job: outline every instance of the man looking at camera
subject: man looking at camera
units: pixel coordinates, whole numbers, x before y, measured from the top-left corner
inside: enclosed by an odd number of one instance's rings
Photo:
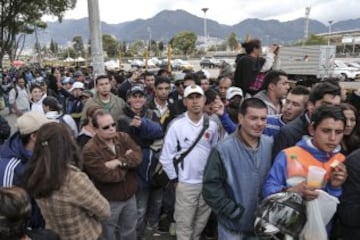
[[[83,148],[84,169],[104,197],[109,201],[111,208],[111,217],[102,223],[103,227],[103,238],[108,240],[123,239],[136,239],[136,227],[137,211],[135,195],[138,188],[136,169],[141,162],[142,156],[140,147],[134,142],[127,133],[116,132],[116,124],[110,113],[98,110],[92,118],[92,123],[95,128],[96,134]]]

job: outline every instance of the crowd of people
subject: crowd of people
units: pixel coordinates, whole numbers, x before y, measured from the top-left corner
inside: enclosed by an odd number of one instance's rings
[[[1,71],[2,108],[8,107],[10,114],[16,114],[17,131],[10,136],[10,125],[0,115],[0,240],[39,239],[78,239],[135,240],[167,233],[181,240],[217,239],[228,240],[274,239],[299,239],[305,222],[284,214],[282,221],[273,222],[261,212],[260,205],[264,200],[286,198],[285,202],[300,198],[303,205],[318,198],[321,190],[341,201],[331,220],[323,224],[329,239],[360,239],[360,142],[359,111],[360,89],[346,92],[336,78],[315,82],[303,80],[291,85],[286,73],[278,68],[277,56],[280,46],[272,45],[266,57],[262,56],[260,40],[254,39],[242,44],[246,52],[237,57],[234,72],[229,64],[223,63],[216,79],[211,79],[207,71],[172,73],[162,69],[155,73],[133,68],[127,73],[111,73],[94,77],[90,69],[54,68],[44,69],[27,68]],[[317,166],[327,171],[323,180],[317,187],[306,182],[310,166]],[[166,174],[165,184],[160,184],[154,177],[160,170]],[[283,204],[287,211],[301,212],[294,204]],[[279,210],[267,207],[266,211],[276,215]],[[270,224],[272,231],[267,231]]]

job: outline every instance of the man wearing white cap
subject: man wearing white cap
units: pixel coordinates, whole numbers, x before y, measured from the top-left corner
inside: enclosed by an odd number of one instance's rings
[[[234,123],[238,123],[238,111],[240,107],[241,103],[243,99],[243,92],[241,88],[235,87],[230,87],[226,92],[226,111],[229,115],[231,119]]]
[[[36,133],[42,125],[52,121],[46,118],[45,115],[37,112],[27,112],[17,119],[17,125],[18,131],[11,136],[4,144],[1,149],[0,156],[1,154],[0,169],[0,187],[4,187],[21,186],[22,182],[22,174],[31,156],[36,139]],[[36,228],[43,227],[44,223],[41,214],[37,208],[33,206],[33,212],[30,224],[31,227]]]
[[[218,137],[217,124],[206,116],[203,112],[205,101],[204,93],[201,87],[194,84],[185,88],[183,101],[187,111],[172,122],[166,134],[160,160],[167,175],[176,188],[176,197],[174,218],[176,222],[176,234],[178,240],[199,239],[202,231],[207,223],[211,210],[204,200],[201,193],[202,187],[203,172],[211,149],[217,143]],[[184,159],[174,167],[174,160],[180,157]],[[189,149],[192,149],[186,155],[182,154]],[[199,136],[199,142],[195,141]]]
[[[82,101],[81,100],[81,96],[84,89],[84,83],[80,82],[75,82],[69,90],[71,94],[65,101],[65,106],[64,113],[69,114],[70,114],[76,123],[79,129],[79,127],[81,115],[84,105]]]

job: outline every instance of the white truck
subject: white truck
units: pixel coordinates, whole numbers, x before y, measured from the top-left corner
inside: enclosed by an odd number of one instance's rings
[[[322,79],[332,77],[338,77],[334,75],[334,69],[335,65],[334,63],[336,51],[336,47],[331,45],[330,46],[324,45],[315,45],[311,46],[288,46],[280,47],[278,58],[277,68],[283,70],[289,75],[289,79],[294,80],[317,79]]]

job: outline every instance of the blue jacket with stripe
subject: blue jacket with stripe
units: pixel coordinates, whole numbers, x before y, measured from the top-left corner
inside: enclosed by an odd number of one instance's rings
[[[26,149],[22,143],[19,132],[17,132],[10,137],[2,146],[0,152],[0,186],[3,187],[22,186],[22,177],[28,161],[32,155],[31,151]],[[32,217],[28,227],[35,228],[44,228],[44,221],[39,208],[36,205],[34,200],[32,200]]]

